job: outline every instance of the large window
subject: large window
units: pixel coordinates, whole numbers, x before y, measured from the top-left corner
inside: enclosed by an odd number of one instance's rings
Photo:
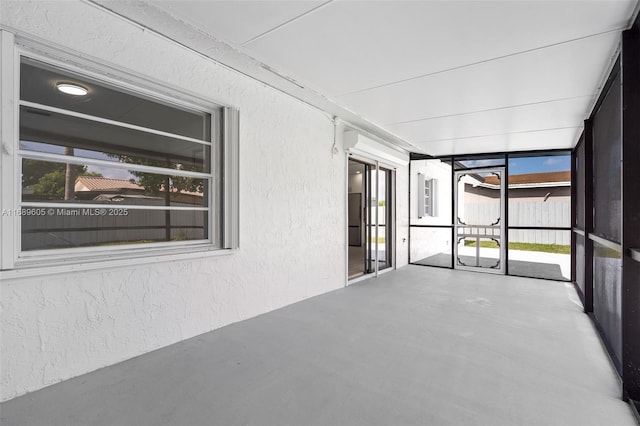
[[[20,193],[8,203],[9,197],[3,197],[3,236],[12,233],[14,243],[9,253],[3,253],[3,268],[64,257],[66,261],[109,255],[202,250],[233,248],[236,242],[233,206],[237,181],[233,163],[237,158],[234,127],[238,117],[231,109],[163,90],[151,91],[147,82],[144,89],[96,74],[43,61],[36,55],[20,56],[19,69],[19,100],[14,111],[17,117],[16,143],[13,180]]]

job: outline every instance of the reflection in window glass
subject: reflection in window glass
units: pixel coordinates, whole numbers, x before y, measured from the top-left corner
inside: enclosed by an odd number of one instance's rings
[[[207,180],[198,178],[169,175],[163,175],[124,169],[70,164],[27,159],[23,159],[22,200],[30,202],[63,201],[72,202],[117,203],[131,205],[201,206],[206,206],[206,196]],[[69,189],[65,184],[67,177],[73,183]]]
[[[372,206],[372,209],[377,209],[378,227],[376,240],[375,234],[372,239],[372,248],[374,255],[377,251],[378,270],[382,270],[391,266],[392,234],[391,236],[392,228],[387,226],[391,223],[391,200],[387,198],[391,193],[392,184],[391,181],[391,172],[381,167],[378,172],[378,193],[379,197]],[[374,173],[372,180],[376,177]]]
[[[192,241],[220,243],[215,229],[211,229],[211,220],[219,222],[208,193],[219,194],[219,189],[210,187],[220,171],[212,166],[211,113],[190,110],[97,81],[91,78],[23,57],[20,70],[20,120],[21,212],[21,251],[82,247]],[[62,82],[86,89],[86,95],[73,96],[56,89]]]
[[[22,100],[107,119],[193,138],[205,140],[210,139],[210,114],[189,110],[154,99],[120,90],[88,77],[65,70],[31,59],[23,58],[20,71],[20,95]],[[86,96],[70,96],[60,93],[56,88],[57,83],[71,83],[89,90]]]
[[[115,204],[111,206],[97,206],[93,208],[79,208],[72,205],[62,208],[25,208],[25,211],[31,211],[36,214],[22,216],[22,251],[50,249],[137,244],[168,241],[173,242],[207,239],[207,212],[182,210],[178,211],[149,210],[126,208]]]
[[[113,162],[121,162],[202,172],[208,172],[210,168],[210,143],[206,141],[198,142],[188,141],[94,121],[22,106],[20,110],[20,133],[21,149],[32,151],[63,154],[67,150],[72,149],[73,155]]]

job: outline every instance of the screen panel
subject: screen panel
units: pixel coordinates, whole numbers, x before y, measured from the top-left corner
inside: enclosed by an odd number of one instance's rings
[[[622,265],[622,257],[619,252],[598,243],[594,242],[593,276],[594,296],[594,314],[604,333],[604,337],[610,349],[613,353],[613,360],[617,370],[621,371],[622,350],[621,297]]]
[[[593,144],[594,174],[593,178],[594,194],[594,232],[600,236],[619,243],[621,238],[621,105],[620,74],[618,74],[610,88],[593,120]]]

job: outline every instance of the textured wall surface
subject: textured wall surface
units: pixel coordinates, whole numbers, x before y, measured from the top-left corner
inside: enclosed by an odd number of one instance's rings
[[[234,105],[240,109],[241,173],[240,184],[241,248],[236,254],[188,261],[161,262],[135,266],[6,280],[1,283],[2,354],[1,399],[6,400],[36,389],[268,311],[345,285],[345,167],[343,155],[331,156],[334,129],[331,120],[318,110],[207,59],[90,4],[78,1],[2,1],[0,13],[3,27],[141,75],[218,102]],[[399,172],[398,189],[405,192],[406,183]],[[399,227],[400,246],[407,227]],[[407,257],[399,250],[398,259],[400,263]],[[398,212],[399,222],[405,214]]]
[[[417,160],[412,162],[411,167],[411,223],[414,225],[451,225],[451,201],[453,191],[451,185],[451,166],[439,160]],[[418,216],[418,204],[425,198],[418,195],[419,184],[418,179],[418,174],[422,174],[425,179],[436,179],[437,183],[436,196],[436,209],[437,215],[434,217],[426,215],[420,218]]]
[[[396,267],[399,268],[408,264],[409,256],[409,200],[408,196],[409,192],[409,170],[408,166],[396,169]]]
[[[451,199],[452,195],[451,180],[451,166],[438,160],[416,160],[411,162],[411,225],[451,225]],[[420,228],[414,227],[411,231],[410,258],[413,263],[428,257],[442,253],[451,253],[451,228]],[[420,218],[418,216],[418,204],[424,200],[418,192],[419,184],[419,174],[423,175],[424,179],[437,179],[436,217],[426,215]]]

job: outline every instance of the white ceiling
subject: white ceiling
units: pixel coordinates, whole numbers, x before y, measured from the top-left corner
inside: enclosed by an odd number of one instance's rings
[[[415,1],[353,0],[309,1],[190,1],[150,0],[142,3],[146,13],[136,15],[117,1],[97,0],[102,4],[160,32],[166,30],[166,16],[184,25],[184,31],[196,29],[294,80],[319,101],[314,103],[326,110],[328,102],[342,111],[350,112],[414,145],[417,150],[436,155],[573,147],[616,53],[621,30],[627,28],[637,6],[637,0],[589,0]],[[159,28],[158,20],[152,21],[150,11],[163,14],[165,28]]]

